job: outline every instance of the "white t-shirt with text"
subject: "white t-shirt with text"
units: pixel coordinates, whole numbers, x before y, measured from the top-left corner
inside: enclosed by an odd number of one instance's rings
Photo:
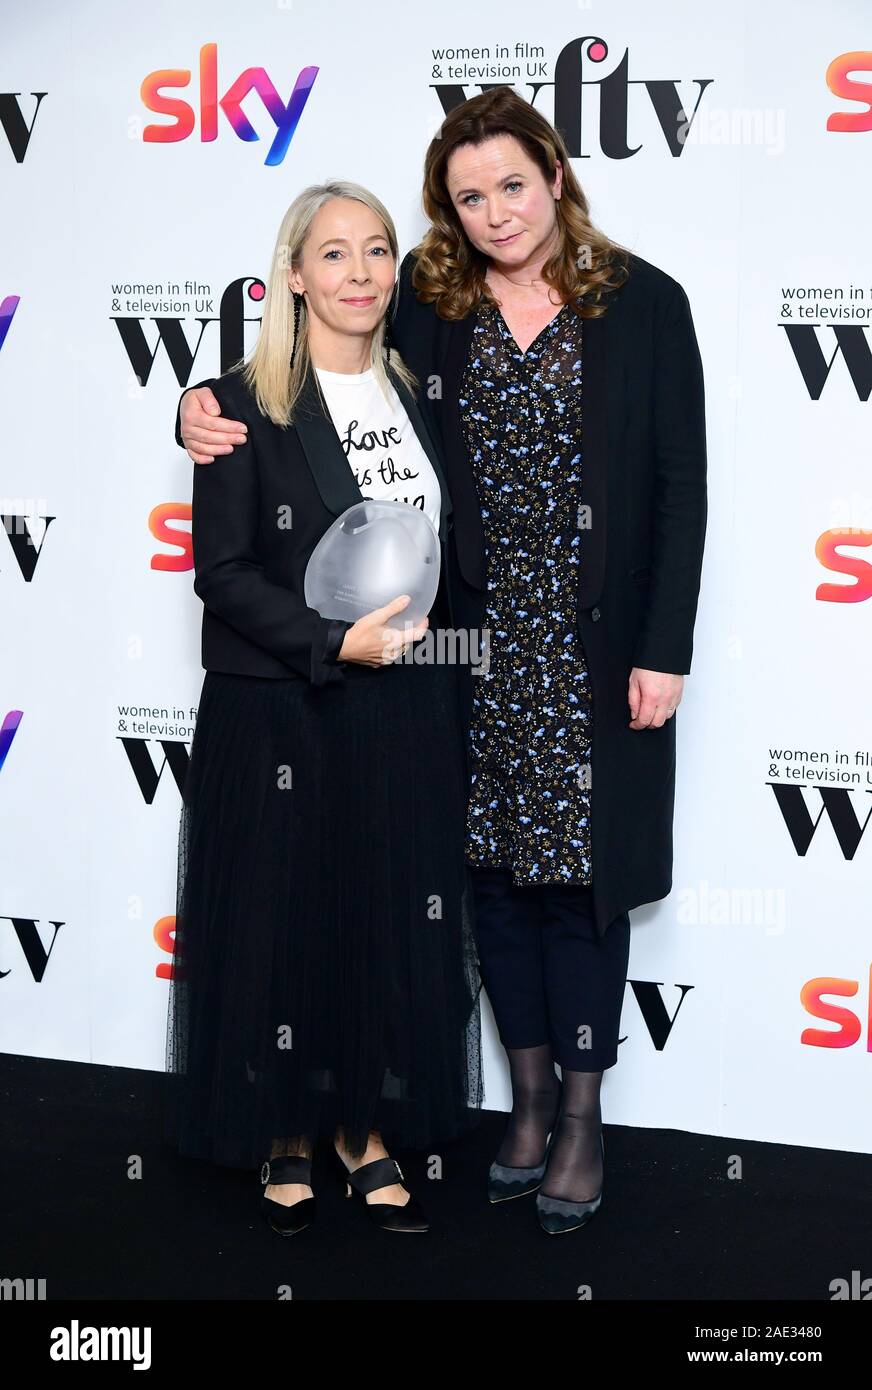
[[[344,452],[362,494],[365,499],[394,500],[415,506],[427,514],[438,533],[440,525],[441,491],[438,479],[400,399],[392,385],[389,389],[390,400],[386,399],[372,369],[358,374],[337,373],[315,368],[319,383]]]

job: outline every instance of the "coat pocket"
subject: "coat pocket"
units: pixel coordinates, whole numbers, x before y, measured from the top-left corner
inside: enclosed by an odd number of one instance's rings
[[[650,581],[651,575],[651,568],[646,566],[630,570],[630,579],[636,584],[644,584]]]

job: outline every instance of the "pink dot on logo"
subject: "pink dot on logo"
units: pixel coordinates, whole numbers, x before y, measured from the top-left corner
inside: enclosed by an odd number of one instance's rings
[[[605,45],[598,41],[591,44],[588,50],[588,55],[591,60],[596,62],[602,61],[606,56],[607,51]]]
[[[259,300],[263,298],[265,293],[263,284],[255,283],[250,286],[248,291],[250,299]]]

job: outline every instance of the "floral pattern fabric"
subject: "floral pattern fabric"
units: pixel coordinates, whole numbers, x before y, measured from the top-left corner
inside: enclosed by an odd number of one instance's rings
[[[583,562],[584,531],[580,528],[582,321],[567,303],[522,353],[496,305],[485,301],[478,310],[460,394],[461,422],[481,505],[488,561],[488,587],[485,625],[490,631],[490,652],[482,674],[475,675],[470,743],[471,777],[466,856],[471,864],[510,867],[514,883],[591,883],[591,811],[590,778],[592,707],[589,677],[583,650],[575,630],[578,565]]]

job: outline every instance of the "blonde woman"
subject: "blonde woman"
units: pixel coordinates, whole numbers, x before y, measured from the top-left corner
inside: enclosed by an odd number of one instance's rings
[[[168,1021],[166,1136],[183,1156],[260,1171],[263,1215],[277,1234],[296,1234],[316,1213],[311,1161],[319,1138],[329,1138],[343,1167],[348,1197],[355,1189],[380,1227],[424,1233],[429,1221],[389,1149],[430,1147],[469,1129],[481,1099],[477,970],[462,849],[466,780],[457,666],[411,660],[429,622],[403,633],[386,624],[409,600],[403,595],[355,623],[325,619],[305,603],[302,580],[314,546],[338,515],[364,497],[390,498],[425,510],[440,533],[443,564],[430,626],[450,625],[452,604],[451,499],[438,453],[414,399],[414,379],[385,342],[385,320],[396,285],[397,245],[393,223],[379,199],[354,183],[335,182],[306,189],[289,208],[278,232],[255,352],[212,384],[219,407],[246,428],[234,455],[193,471],[194,589],[204,603],[202,637],[203,682],[180,823],[176,958]]]

